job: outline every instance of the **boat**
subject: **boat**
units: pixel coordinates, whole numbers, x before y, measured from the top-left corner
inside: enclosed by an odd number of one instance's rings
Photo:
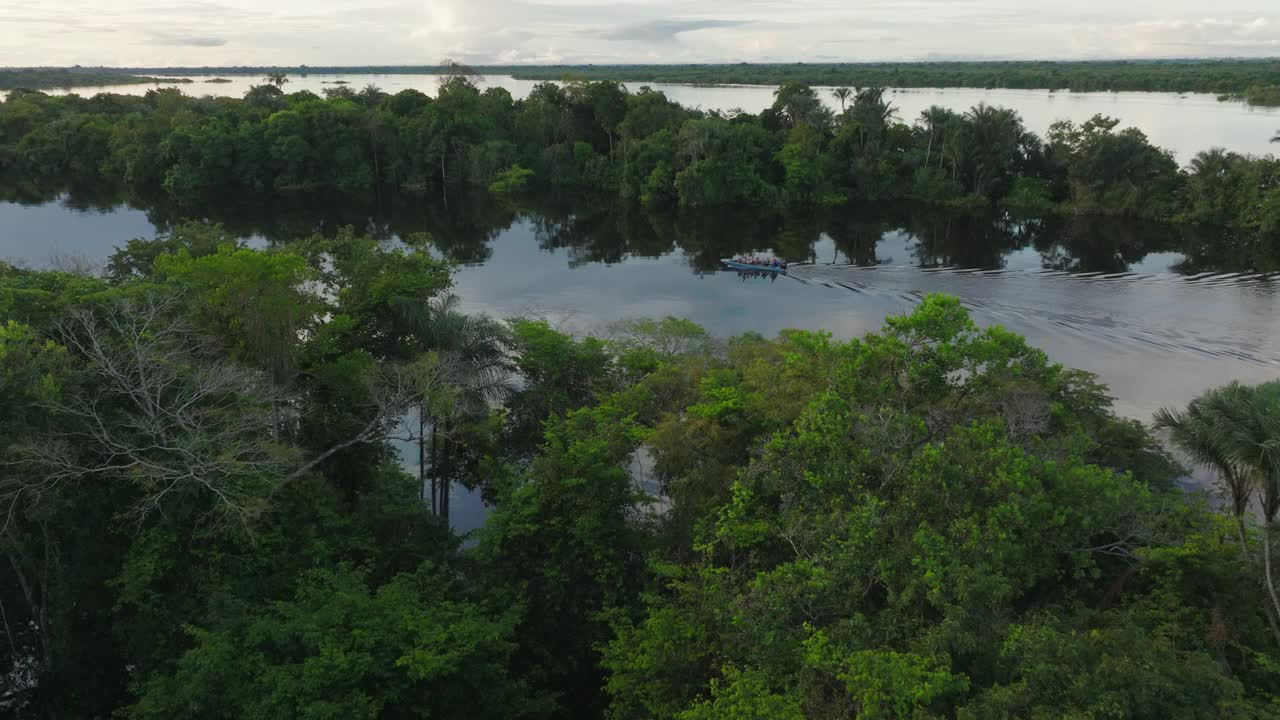
[[[758,264],[743,263],[732,259],[721,259],[722,264],[732,269],[743,271],[786,273],[786,265],[777,266]]]

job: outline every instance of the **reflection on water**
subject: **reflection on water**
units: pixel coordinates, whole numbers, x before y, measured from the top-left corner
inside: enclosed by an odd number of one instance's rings
[[[548,197],[517,205],[482,197],[452,196],[448,208],[434,198],[400,196],[326,202],[194,208],[76,192],[53,201],[35,191],[0,187],[0,254],[37,265],[55,254],[85,256],[100,262],[131,237],[149,237],[189,218],[209,219],[258,244],[277,244],[350,225],[389,240],[429,232],[437,251],[457,263],[456,289],[470,308],[502,316],[531,312],[549,315],[583,332],[624,317],[673,315],[691,318],[721,335],[752,331],[770,334],[787,327],[829,330],[845,338],[877,329],[887,314],[906,312],[926,292],[948,292],[962,298],[980,323],[1000,323],[1025,335],[1057,361],[1098,373],[1116,395],[1120,412],[1145,420],[1160,406],[1186,402],[1207,387],[1235,379],[1257,382],[1280,375],[1279,264],[1275,257],[1255,255],[1223,234],[1101,219],[1030,220],[928,211],[918,208],[850,208],[827,212],[672,212]],[[775,254],[794,263],[786,277],[756,278],[721,269],[720,259],[742,254]]]
[[[752,331],[769,335],[785,328],[827,330],[846,338],[877,330],[887,315],[908,312],[926,292],[946,292],[960,297],[980,324],[1000,324],[1024,335],[1057,362],[1095,372],[1110,386],[1118,413],[1146,421],[1158,407],[1184,404],[1207,388],[1236,379],[1253,383],[1280,377],[1280,265],[1274,257],[1251,255],[1222,234],[1100,219],[1023,220],[925,211],[918,208],[847,209],[825,213],[719,212],[677,213],[548,198],[518,206],[482,197],[451,197],[448,209],[434,199],[397,197],[248,207],[186,208],[79,192],[52,200],[36,191],[0,187],[0,256],[40,266],[53,255],[86,257],[99,263],[130,238],[153,236],[188,218],[213,220],[257,244],[274,244],[351,225],[389,241],[428,231],[438,252],[458,263],[454,286],[468,310],[500,315],[544,314],[569,330],[590,331],[622,318],[671,315],[690,318],[722,336]],[[719,259],[744,254],[773,254],[792,262],[786,276],[764,278],[722,269]],[[479,500],[456,487],[454,527],[464,532],[482,523],[486,512]]]
[[[1220,146],[1238,152],[1261,155],[1275,151],[1269,140],[1280,123],[1280,108],[1251,107],[1239,102],[1219,102],[1214,95],[1124,92],[1080,93],[1027,90],[958,88],[942,89],[893,89],[889,96],[899,119],[910,123],[933,104],[962,112],[981,102],[1018,110],[1028,128],[1043,136],[1054,121],[1071,120],[1079,124],[1098,114],[1110,115],[1144,131],[1155,144],[1173,151],[1179,162],[1186,164],[1197,152]],[[705,86],[647,83],[685,106],[724,111],[738,109],[755,113],[772,105],[774,88],[765,86]],[[305,90],[319,94],[326,89],[345,86],[357,90],[371,83],[392,94],[410,88],[432,95],[438,87],[438,75],[317,75],[304,76],[293,75],[284,89],[287,93]],[[178,88],[187,94],[241,97],[250,87],[265,82],[258,76],[227,76],[228,83],[210,83],[212,76],[193,76],[194,83],[159,85]],[[495,75],[483,77],[483,87],[504,87],[516,98],[525,98],[536,82]],[[121,86],[76,88],[69,91],[88,96],[101,92],[142,95],[155,85],[127,85]],[[834,109],[838,103],[825,91],[821,97]],[[644,83],[627,83],[634,91]],[[68,90],[49,90],[61,94]]]

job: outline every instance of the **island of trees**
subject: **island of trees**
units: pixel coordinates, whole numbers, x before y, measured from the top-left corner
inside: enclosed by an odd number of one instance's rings
[[[778,88],[773,106],[759,113],[702,111],[683,107],[648,87],[631,93],[615,82],[540,83],[522,100],[499,88],[479,89],[469,75],[445,76],[436,98],[410,89],[391,95],[372,86],[286,93],[287,74],[275,73],[241,98],[191,98],[174,89],[149,91],[145,96],[52,97],[35,91],[12,91],[0,108],[0,166],[26,183],[123,186],[139,193],[165,193],[178,202],[392,189],[434,193],[447,200],[449,188],[472,187],[508,195],[532,188],[564,189],[657,207],[805,207],[903,201],[950,207],[1009,210],[1025,215],[1065,214],[1144,218],[1219,229],[1244,247],[1280,249],[1280,161],[1207,148],[1183,167],[1136,128],[1124,128],[1118,119],[1099,116],[1082,124],[1057,122],[1043,138],[1027,130],[1015,111],[981,104],[962,113],[935,106],[916,118],[899,118],[881,88],[834,89],[841,111],[830,111],[818,89],[792,82]]]
[[[236,718],[964,718],[1034,717],[1273,718],[1280,689],[1280,633],[1273,528],[1280,491],[1280,386],[1229,386],[1156,418],[1191,459],[1219,470],[1223,503],[1177,488],[1182,470],[1142,424],[1117,417],[1096,378],[1060,366],[1001,327],[977,328],[956,299],[936,295],[871,335],[843,341],[816,331],[718,338],[679,318],[625,321],[595,336],[569,336],[539,317],[492,318],[463,312],[450,292],[451,270],[429,235],[392,246],[348,229],[252,250],[215,225],[192,223],[118,249],[102,276],[0,266],[0,708],[9,717]],[[449,529],[452,488],[473,487],[493,504],[487,524],[465,541]],[[157,116],[138,112],[125,122],[155,128]],[[344,112],[341,102],[306,101],[317,109]]]
[[[0,90],[25,89],[45,89],[164,83],[169,84],[185,84],[193,82],[190,78],[153,77],[95,68],[0,68]]]

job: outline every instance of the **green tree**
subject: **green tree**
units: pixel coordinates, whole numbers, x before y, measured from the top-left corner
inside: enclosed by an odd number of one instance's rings
[[[426,333],[428,346],[445,368],[446,387],[439,393],[424,396],[419,408],[419,452],[420,468],[425,458],[430,487],[429,492],[432,508],[447,521],[450,513],[450,488],[455,480],[464,479],[465,464],[461,462],[460,424],[488,416],[492,405],[502,402],[510,392],[509,377],[512,367],[508,353],[510,334],[506,326],[487,316],[460,312],[458,296],[447,294],[434,299],[428,306]],[[429,452],[427,442],[426,427],[430,428]]]
[[[832,96],[840,103],[842,116],[846,110],[846,104],[848,100],[854,93],[850,88],[844,87],[840,87],[832,90]]]
[[[1155,417],[1157,426],[1169,431],[1171,440],[1196,462],[1215,471],[1237,524],[1242,552],[1247,552],[1248,543],[1245,519],[1251,497],[1256,492],[1262,509],[1264,528],[1260,539],[1263,575],[1272,613],[1273,626],[1280,614],[1280,596],[1272,565],[1272,549],[1275,518],[1280,509],[1280,383],[1273,382],[1257,386],[1247,386],[1237,383],[1210,390],[1192,402],[1185,411],[1160,410]]]
[[[527,678],[533,687],[550,693],[557,699],[557,717],[599,717],[603,702],[599,646],[611,637],[609,617],[629,611],[639,589],[645,540],[635,511],[643,498],[626,469],[643,434],[624,409],[608,402],[547,420],[543,447],[521,482],[502,498],[481,535],[481,547],[495,588],[502,588],[504,601],[523,606],[524,612],[516,631],[523,642],[514,662],[521,678]]]
[[[816,130],[826,130],[830,126],[832,119],[832,112],[825,107],[817,93],[809,86],[797,83],[786,83],[775,89],[772,110],[784,119],[788,127],[793,127],[799,124],[805,124]]]
[[[378,718],[410,716],[500,718],[521,717],[540,706],[524,687],[508,675],[508,661],[514,649],[515,608],[497,612],[461,598],[458,579],[449,568],[427,565],[372,588],[367,572],[346,566],[304,574],[294,598],[249,609],[226,630],[189,629],[195,646],[180,658],[172,672],[146,679],[137,702],[126,711],[129,718]]]

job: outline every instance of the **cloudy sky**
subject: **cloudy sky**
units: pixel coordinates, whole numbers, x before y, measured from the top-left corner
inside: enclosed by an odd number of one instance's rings
[[[875,60],[1257,56],[1280,56],[1280,0],[1077,0],[1068,4],[1053,0],[440,0],[355,2],[351,0],[3,0],[0,4],[0,66],[95,64],[126,66],[278,64],[284,65],[429,64],[447,56],[473,63],[552,63]]]

